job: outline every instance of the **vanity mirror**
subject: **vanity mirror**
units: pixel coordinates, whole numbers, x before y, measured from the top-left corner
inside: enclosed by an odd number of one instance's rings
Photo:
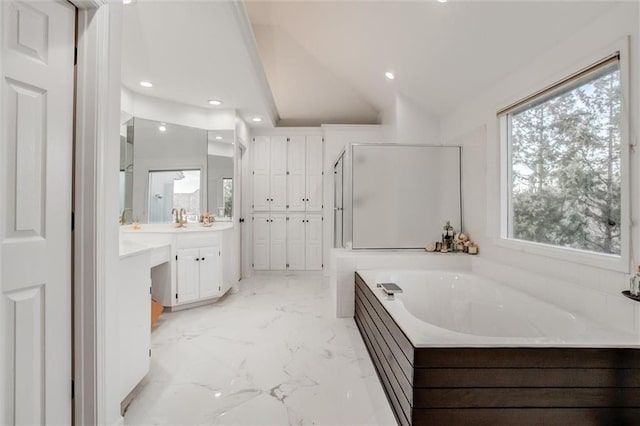
[[[235,133],[233,129],[207,130],[135,117],[126,123],[126,138],[121,137],[121,210],[123,223],[131,223],[132,219],[144,223],[168,223],[175,220],[174,211],[184,211],[187,222],[198,222],[205,211],[217,221],[231,221],[233,212],[234,145]]]

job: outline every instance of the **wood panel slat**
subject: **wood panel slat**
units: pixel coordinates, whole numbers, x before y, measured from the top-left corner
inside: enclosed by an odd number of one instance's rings
[[[395,322],[360,276],[355,272],[356,289],[359,287],[362,293],[375,309],[377,313],[380,317],[411,365],[414,365],[414,348],[411,342],[400,328]]]
[[[359,304],[367,313],[372,322],[376,324],[377,328],[385,341],[390,353],[389,354],[397,365],[400,370],[404,380],[407,384],[409,389],[412,385],[413,377],[413,367],[404,355],[404,353],[396,342],[392,337],[388,329],[384,324],[383,320],[378,316],[376,310],[364,296],[361,291],[356,291],[356,304]]]
[[[374,365],[376,372],[380,380],[395,417],[400,425],[410,425],[411,423],[410,419],[411,413],[404,413],[396,395],[394,393],[388,378],[375,351],[367,330],[366,326],[361,322],[361,318],[356,314],[355,321]]]
[[[640,387],[640,369],[587,369],[581,368],[569,369],[551,368],[547,369],[539,368],[530,369],[524,368],[460,368],[454,369],[446,368],[414,369],[414,388],[437,388],[458,387],[463,388],[486,387],[564,387],[570,388],[591,387],[618,387],[622,388],[635,387]]]
[[[363,321],[362,322],[368,333],[369,338],[373,348],[390,383],[392,392],[394,392],[407,418],[410,418],[411,400],[412,394],[410,391],[408,397],[404,392],[400,382],[403,377],[402,373],[398,367],[399,377],[392,367],[394,360],[390,353],[385,354],[385,342],[376,326],[366,312],[362,311],[359,306],[356,306],[357,312],[359,316]]]
[[[636,349],[614,348],[528,348],[524,347],[510,348],[422,348],[416,348],[414,364],[414,368],[577,368],[638,368],[640,364],[640,350]]]
[[[499,409],[414,409],[412,421],[414,426],[455,426],[462,425],[485,426],[507,425],[512,426],[528,426],[551,425],[566,426],[570,425],[591,426],[604,426],[608,425],[623,426],[637,425],[640,418],[640,409],[634,408],[530,408],[526,409],[512,408],[503,408]]]
[[[615,388],[475,388],[450,389],[414,389],[414,408],[493,408],[504,407],[525,408],[558,407],[562,408],[577,407],[629,407],[640,408],[640,388],[619,389]]]

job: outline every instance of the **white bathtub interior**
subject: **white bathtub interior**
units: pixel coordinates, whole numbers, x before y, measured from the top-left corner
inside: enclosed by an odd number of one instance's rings
[[[633,324],[620,327],[614,327],[582,312],[576,312],[569,308],[548,302],[509,286],[466,271],[437,270],[370,270],[358,271],[369,287],[416,347],[429,346],[545,346],[632,347],[640,343]],[[379,282],[394,282],[404,290],[391,301],[375,284]],[[632,301],[629,308],[635,308]]]

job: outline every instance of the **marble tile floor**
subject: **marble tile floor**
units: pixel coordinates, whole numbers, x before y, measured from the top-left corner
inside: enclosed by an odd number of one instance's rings
[[[336,319],[332,314],[328,282],[319,274],[281,274],[261,273],[239,283],[237,290],[215,304],[162,315],[152,335],[152,352],[151,369],[125,414],[125,425],[396,425],[395,420],[371,361],[353,319]]]

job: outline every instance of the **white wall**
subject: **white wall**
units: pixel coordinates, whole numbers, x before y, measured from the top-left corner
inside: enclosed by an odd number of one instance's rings
[[[443,143],[463,144],[465,220],[468,232],[480,243],[481,257],[544,274],[553,278],[574,282],[614,294],[627,287],[627,274],[587,265],[505,248],[497,244],[500,228],[500,150],[496,114],[498,110],[541,89],[589,64],[593,56],[608,51],[607,47],[621,38],[630,36],[631,80],[630,91],[631,141],[638,141],[638,110],[639,88],[637,77],[640,71],[638,64],[639,49],[638,45],[639,17],[638,4],[635,2],[612,4],[610,13],[602,16],[568,39],[560,42],[551,50],[539,57],[531,58],[531,63],[519,70],[508,75],[493,87],[474,95],[441,122],[441,131]],[[638,211],[639,191],[638,185],[639,169],[638,154],[631,154],[632,218],[635,225],[632,231],[634,253],[640,253],[638,242],[638,225],[640,218]]]

